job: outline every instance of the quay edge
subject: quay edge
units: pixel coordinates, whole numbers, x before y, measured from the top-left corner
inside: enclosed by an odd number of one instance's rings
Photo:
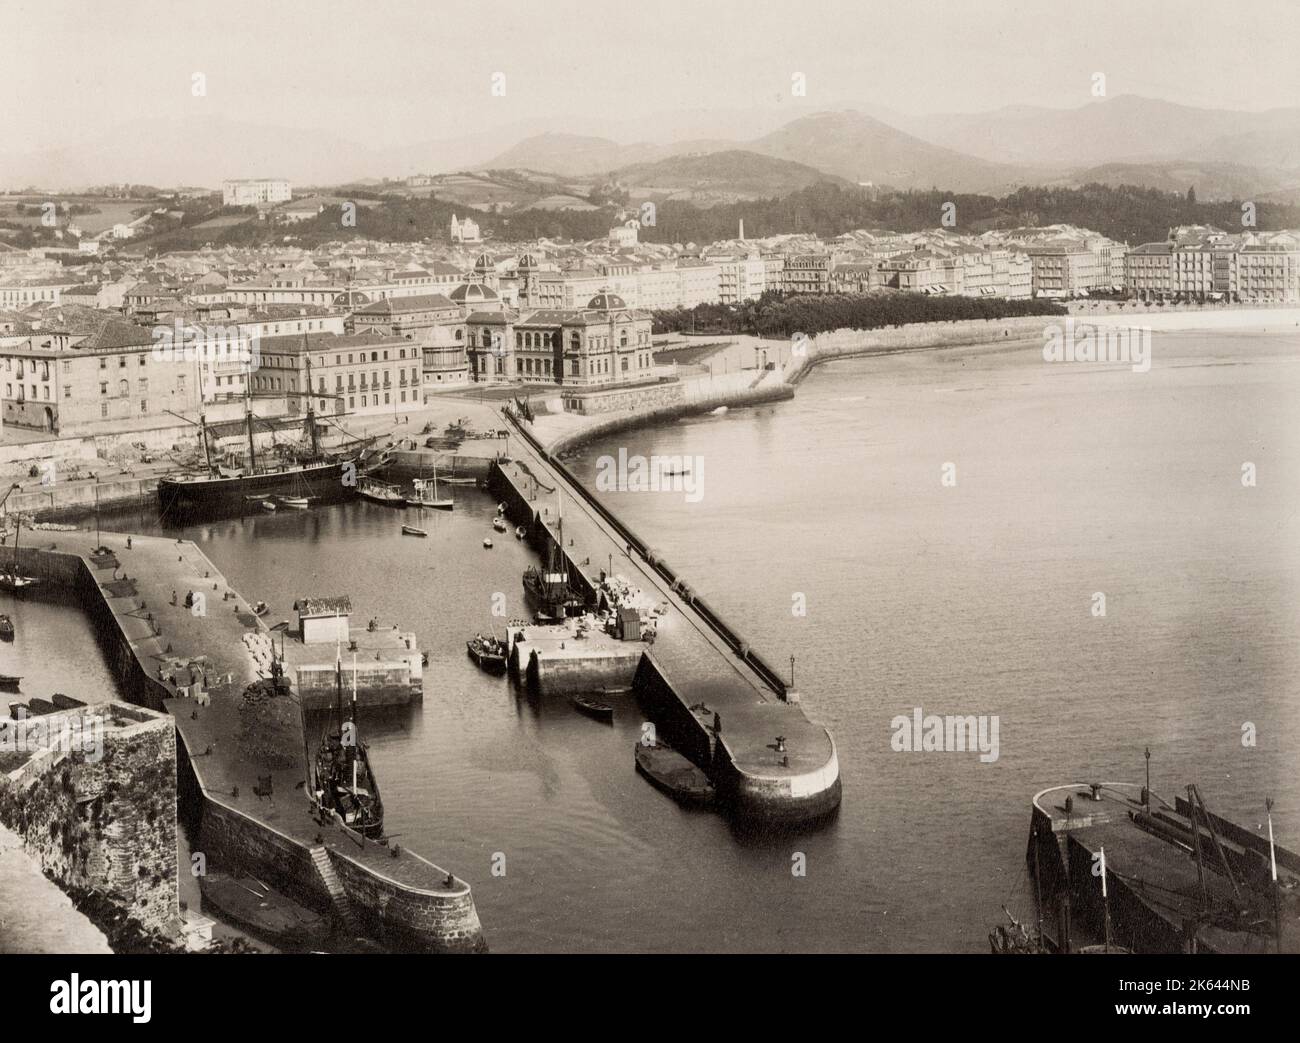
[[[280,803],[264,803],[252,795],[259,769],[232,757],[239,744],[217,741],[224,691],[208,702],[180,697],[152,674],[162,658],[195,659],[205,655],[219,673],[234,672],[236,696],[256,677],[241,640],[243,615],[262,627],[245,600],[232,592],[239,613],[226,612],[223,600],[203,623],[219,640],[183,648],[193,638],[165,617],[166,630],[157,636],[136,605],[137,597],[160,612],[170,590],[198,588],[205,582],[229,590],[224,577],[192,542],[132,535],[133,550],[125,550],[126,535],[102,534],[126,572],[141,585],[136,597],[112,597],[101,585],[90,555],[94,533],[58,532],[53,548],[21,547],[18,552],[19,569],[70,596],[87,616],[125,700],[170,714],[176,731],[177,813],[199,839],[195,850],[264,880],[301,904],[333,916],[343,927],[400,950],[430,953],[485,952],[487,945],[468,884],[410,850],[359,840],[339,827],[322,826],[312,818],[295,782],[304,777],[302,765],[272,773]]]

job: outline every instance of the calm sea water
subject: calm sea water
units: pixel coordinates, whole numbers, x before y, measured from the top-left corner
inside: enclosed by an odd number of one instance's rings
[[[495,505],[484,493],[458,488],[454,514],[424,514],[427,541],[401,537],[397,513],[365,503],[188,529],[240,590],[286,619],[295,596],[349,592],[359,621],[374,615],[415,629],[431,656],[423,705],[366,722],[391,828],[410,846],[468,879],[494,950],[981,951],[1004,902],[1023,915],[1032,907],[1023,862],[1031,795],[1050,784],[1143,779],[1143,747],[1151,747],[1153,788],[1167,798],[1196,781],[1212,809],[1256,826],[1271,794],[1280,839],[1300,844],[1300,651],[1300,486],[1300,340],[1290,336],[1157,334],[1152,372],[1044,365],[1036,344],[964,349],[836,363],[814,371],[791,402],[624,433],[585,448],[572,465],[592,476],[599,456],[618,452],[703,457],[705,495],[608,493],[607,500],[775,664],[792,656],[808,714],[836,734],[843,776],[843,807],[834,822],[803,836],[743,836],[714,814],[681,811],[634,774],[632,752],[642,719],[633,705],[620,706],[612,729],[577,714],[564,699],[536,699],[477,672],[464,654],[464,638],[493,624],[491,594],[506,594],[509,614],[522,613],[520,575],[532,558],[513,538],[481,549]],[[973,753],[895,753],[890,719],[918,707],[927,713],[999,716],[1000,759],[985,765]],[[1257,486],[1242,487],[1244,461],[1257,466]],[[956,486],[941,484],[943,464],[955,464]],[[1092,615],[1095,593],[1106,594],[1106,616]],[[794,854],[804,855],[807,876],[791,875]],[[807,615],[792,615],[794,594],[805,595]],[[1258,744],[1241,744],[1248,721]]]

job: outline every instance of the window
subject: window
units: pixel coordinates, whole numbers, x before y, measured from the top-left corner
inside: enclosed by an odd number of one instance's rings
[[[126,356],[120,356],[119,359],[119,368],[126,368],[127,362]]]
[[[100,382],[100,395],[107,395],[108,391],[108,386],[107,382]]]
[[[138,357],[139,361],[138,363],[140,367],[144,367],[146,364],[146,355],[142,353]]]
[[[118,389],[118,393],[122,396],[129,396],[129,383],[126,379],[119,380]]]
[[[108,417],[108,402],[101,403],[101,417],[105,418]]]
[[[100,365],[99,368],[102,370],[107,368],[107,357],[101,357],[99,361]]]
[[[148,405],[147,400],[141,400],[140,405],[140,409],[141,413],[148,413]]]
[[[72,398],[71,387],[68,385],[64,385],[64,398]]]

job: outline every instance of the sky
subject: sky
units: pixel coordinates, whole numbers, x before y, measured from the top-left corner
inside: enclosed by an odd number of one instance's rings
[[[1089,103],[1093,73],[1105,72],[1108,95],[1137,94],[1200,106],[1257,110],[1300,103],[1300,19],[1295,0],[1248,0],[1228,7],[1212,0],[909,0],[799,0],[609,0],[581,3],[570,0],[385,0],[300,2],[277,0],[63,2],[59,0],[0,0],[0,21],[6,28],[4,103],[0,108],[0,154],[36,151],[102,136],[128,120],[210,115],[274,126],[334,130],[345,138],[384,148],[414,138],[451,138],[543,119],[559,130],[606,134],[622,141],[665,140],[678,128],[719,135],[727,126],[852,106],[875,114],[977,111],[1022,103],[1070,108]],[[806,76],[806,96],[790,93],[795,72]],[[496,73],[504,74],[504,95],[491,92]],[[204,94],[194,93],[195,73],[204,76]],[[690,122],[671,114],[695,109]]]

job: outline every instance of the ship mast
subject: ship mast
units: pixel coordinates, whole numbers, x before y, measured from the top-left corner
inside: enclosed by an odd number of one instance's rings
[[[249,452],[249,476],[256,474],[256,469],[253,422],[253,413],[251,403],[251,378],[245,381],[246,426]]]
[[[210,449],[206,426],[206,417],[205,413],[201,408],[200,415],[200,439],[204,454],[205,461],[209,475],[212,475],[213,471]]]
[[[311,452],[313,460],[318,456],[319,450],[312,395],[310,351],[309,339],[304,331],[303,338],[303,345],[306,368],[306,381],[307,403],[306,421],[308,428],[308,436],[310,440]]]

